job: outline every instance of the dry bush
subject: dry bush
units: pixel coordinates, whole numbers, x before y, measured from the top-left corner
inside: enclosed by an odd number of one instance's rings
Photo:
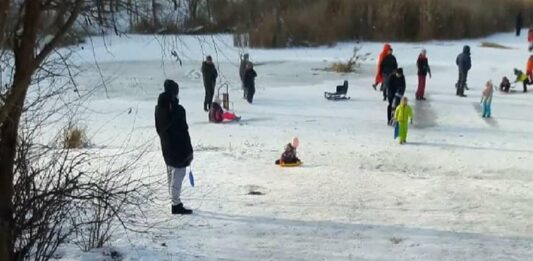
[[[89,141],[87,135],[87,130],[85,127],[75,126],[68,126],[64,131],[63,148],[68,149],[76,149],[87,148],[89,145]]]

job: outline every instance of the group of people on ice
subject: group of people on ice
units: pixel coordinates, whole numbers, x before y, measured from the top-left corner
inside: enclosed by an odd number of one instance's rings
[[[205,61],[202,63],[201,70],[205,92],[205,96],[203,106],[204,111],[208,112],[210,122],[217,123],[240,120],[240,117],[229,111],[224,111],[222,107],[220,97],[215,97],[215,89],[218,76],[218,72],[213,62],[212,57],[208,55]],[[249,55],[245,53],[241,60],[241,63],[239,69],[239,75],[241,80],[243,92],[243,98],[246,99],[248,103],[252,104],[255,92],[255,80],[257,74],[253,67],[253,63],[249,60]]]
[[[180,200],[181,188],[188,168],[193,160],[193,149],[189,135],[185,109],[180,105],[177,97],[179,93],[179,86],[174,80],[165,80],[164,85],[164,92],[159,95],[155,113],[156,129],[161,141],[161,146],[164,159],[168,169],[168,181],[172,204],[171,209],[171,214],[192,214],[192,210],[185,208]],[[387,124],[395,127],[395,134],[399,139],[400,144],[406,144],[409,125],[413,123],[414,112],[405,94],[406,90],[406,82],[403,69],[399,67],[390,44],[385,44],[383,49],[379,56],[377,72],[373,86],[376,91],[378,84],[383,95],[383,100],[387,102]],[[220,98],[215,96],[215,89],[218,73],[211,56],[207,56],[201,67],[205,92],[203,107],[204,111],[208,112],[210,122],[218,123],[228,121],[241,119],[233,113],[222,109]],[[243,92],[243,98],[252,104],[255,92],[255,79],[257,75],[248,54],[242,55],[239,71]],[[456,85],[456,95],[460,97],[466,97],[465,92],[468,88],[467,83],[468,74],[472,66],[470,47],[465,45],[462,52],[456,57],[456,64],[458,68],[458,79]],[[426,84],[427,76],[432,77],[432,73],[427,55],[427,51],[422,49],[416,62],[417,67],[418,85],[415,96],[417,101],[425,101]],[[296,153],[299,143],[299,139],[295,138],[287,144],[281,156],[275,163],[281,166],[298,166],[302,164]],[[493,82],[487,81],[483,90],[480,102],[482,106],[482,118],[491,118],[491,106],[494,90]],[[527,86],[533,84],[533,55],[528,58],[526,73],[518,69],[513,70],[516,77],[515,83],[522,83],[524,92],[527,92]],[[508,78],[504,77],[500,85],[500,91],[509,93],[512,85]],[[193,172],[189,172],[190,178]]]

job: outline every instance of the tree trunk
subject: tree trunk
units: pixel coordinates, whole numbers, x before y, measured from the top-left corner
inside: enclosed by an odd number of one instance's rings
[[[21,35],[14,41],[15,69],[14,80],[9,94],[3,107],[1,108],[7,117],[0,121],[0,220],[0,260],[15,260],[23,257],[16,257],[16,253],[14,253],[13,222],[13,190],[14,162],[16,154],[16,147],[19,124],[26,95],[31,82],[31,78],[35,70],[35,59],[34,48],[36,44],[37,33],[37,29],[40,18],[41,10],[40,2],[33,0],[26,0],[25,5],[25,10],[23,18],[23,30]]]
[[[5,44],[5,30],[4,30],[9,12],[10,6],[10,0],[0,0],[0,48],[3,48]]]
[[[158,12],[159,6],[157,0],[152,0],[152,15],[153,25],[156,30],[159,30],[160,25],[159,14],[159,10]]]

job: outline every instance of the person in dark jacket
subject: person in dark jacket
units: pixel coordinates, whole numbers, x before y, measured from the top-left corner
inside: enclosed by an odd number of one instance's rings
[[[390,76],[388,80],[388,87],[387,92],[388,96],[387,117],[387,124],[391,126],[392,122],[393,114],[395,111],[396,106],[400,103],[402,97],[404,96],[406,88],[406,83],[402,68],[398,68]]]
[[[431,79],[431,71],[428,60],[427,56],[427,52],[424,48],[420,54],[417,61],[418,77],[418,86],[416,94],[416,99],[419,100],[425,100],[425,91],[427,75],[429,74],[429,75]]]
[[[518,37],[520,36],[523,25],[523,16],[521,11],[517,14],[516,21],[516,36]]]
[[[255,93],[255,79],[257,76],[257,74],[253,68],[253,64],[249,63],[246,66],[247,68],[245,72],[244,78],[244,82],[245,94],[247,100],[250,104],[253,102],[253,98]]]
[[[457,89],[456,95],[462,97],[466,97],[465,93],[464,95],[464,90],[467,89],[468,91],[467,84],[467,79],[468,73],[471,68],[471,60],[470,47],[468,46],[464,46],[463,51],[462,53],[458,55],[456,60],[456,64],[458,67],[459,73],[459,77],[458,81],[456,85]]]
[[[202,64],[201,70],[202,72],[205,91],[204,107],[204,111],[208,112],[212,102],[213,102],[213,98],[215,90],[216,80],[218,76],[218,73],[212,60],[212,56],[207,56],[206,60]]]
[[[398,67],[397,61],[394,55],[393,56],[393,52],[392,47],[388,52],[388,53],[383,60],[380,66],[380,69],[383,75],[384,82],[383,87],[383,98],[384,102],[387,98],[388,82],[388,80]]]
[[[242,85],[243,93],[243,98],[246,98],[245,90],[244,77],[246,71],[247,65],[248,63],[252,64],[252,63],[249,59],[249,54],[247,53],[245,54],[244,54],[241,60],[239,69],[239,73]]]
[[[167,79],[164,83],[164,92],[159,95],[158,103],[155,109],[155,120],[156,130],[160,138],[163,157],[168,169],[167,175],[172,204],[171,211],[172,214],[192,214],[192,210],[184,208],[180,198],[182,183],[186,173],[186,169],[191,163],[193,159],[193,150],[186,120],[186,111],[179,103],[177,96],[179,92],[179,86],[175,81]]]

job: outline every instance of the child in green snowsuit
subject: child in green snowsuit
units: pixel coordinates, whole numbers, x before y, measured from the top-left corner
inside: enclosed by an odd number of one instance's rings
[[[413,116],[414,116],[412,108],[408,105],[408,101],[407,97],[404,96],[401,100],[401,101],[400,105],[396,108],[394,117],[397,122],[398,125],[399,123],[399,140],[400,144],[402,144],[406,143],[408,128],[409,121],[410,121],[412,125],[413,120]]]

